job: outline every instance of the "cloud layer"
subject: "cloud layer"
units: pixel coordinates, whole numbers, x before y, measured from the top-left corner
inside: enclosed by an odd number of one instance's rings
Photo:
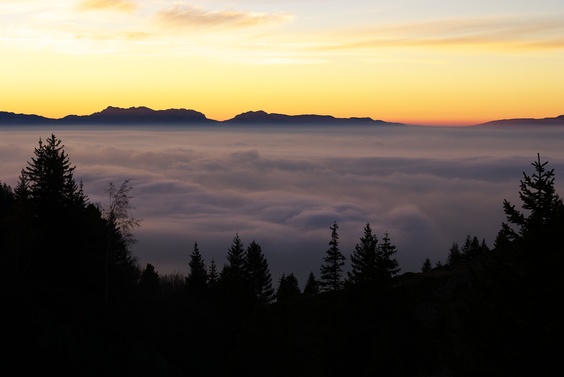
[[[490,246],[504,218],[501,205],[504,197],[518,204],[518,183],[538,152],[556,169],[558,179],[564,170],[564,155],[557,140],[564,136],[553,132],[520,132],[468,129],[409,128],[371,129],[367,128],[245,129],[234,130],[224,126],[210,129],[122,130],[58,130],[54,133],[61,138],[91,201],[103,203],[109,182],[118,184],[127,178],[132,178],[135,216],[142,219],[134,251],[142,264],[153,263],[160,273],[187,272],[188,254],[196,241],[207,262],[213,257],[221,267],[233,236],[238,233],[246,245],[254,239],[263,247],[275,279],[283,272],[294,272],[302,284],[311,270],[317,275],[330,237],[330,227],[335,220],[339,225],[341,250],[348,256],[361,235],[364,224],[368,221],[379,237],[387,230],[398,249],[397,257],[404,271],[418,271],[425,257],[444,261],[452,241],[462,242],[468,233],[485,239]],[[15,186],[19,172],[30,158],[39,138],[49,136],[47,130],[39,128],[28,131],[0,130],[0,180]]]
[[[376,25],[369,27],[346,30],[334,38],[344,42],[322,47],[322,49],[371,49],[391,47],[396,48],[406,47],[423,48],[472,48],[478,50],[491,49],[514,50],[554,49],[564,49],[564,26],[561,17],[549,16],[537,17],[481,16],[483,17],[472,17],[441,19],[405,23],[385,24]]]
[[[170,9],[160,11],[156,14],[156,18],[161,25],[183,28],[206,27],[245,27],[285,21],[289,20],[291,17],[287,15],[249,12],[230,10],[212,11],[200,7],[186,6],[177,6]]]
[[[111,10],[129,12],[133,11],[138,8],[134,1],[126,0],[84,0],[78,5],[79,9],[84,10]]]

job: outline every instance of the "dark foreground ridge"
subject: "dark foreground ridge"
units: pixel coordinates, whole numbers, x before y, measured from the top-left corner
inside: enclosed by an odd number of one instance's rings
[[[59,119],[49,118],[36,115],[24,114],[17,114],[9,112],[0,112],[0,125],[105,125],[163,124],[184,125],[221,124],[250,125],[279,125],[283,124],[328,125],[338,124],[349,125],[402,125],[402,124],[373,119],[366,117],[338,118],[328,115],[317,115],[313,114],[299,115],[292,115],[269,113],[262,111],[245,112],[225,121],[219,121],[207,118],[203,113],[194,110],[180,109],[155,110],[145,107],[118,108],[110,106],[103,110],[89,115],[69,115]]]

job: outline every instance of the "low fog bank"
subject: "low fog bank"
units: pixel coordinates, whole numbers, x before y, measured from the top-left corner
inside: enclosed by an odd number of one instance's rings
[[[160,274],[187,273],[189,256],[195,241],[208,264],[213,257],[220,268],[236,232],[246,245],[254,239],[261,245],[276,282],[283,272],[296,274],[302,288],[310,271],[317,275],[330,239],[330,225],[338,222],[341,251],[347,256],[352,252],[367,221],[380,239],[387,230],[398,251],[396,255],[403,272],[419,271],[425,258],[444,262],[452,241],[462,243],[468,234],[483,239],[491,247],[504,216],[501,205],[504,198],[519,205],[518,190],[523,171],[531,172],[531,163],[539,153],[555,169],[557,191],[561,192],[564,173],[564,151],[561,146],[564,129],[494,129],[421,127],[383,128],[351,127],[233,128],[223,126],[210,128],[111,128],[33,127],[0,129],[0,180],[14,187],[21,170],[31,158],[39,139],[54,133],[63,143],[72,163],[76,165],[75,178],[83,182],[85,191],[92,202],[106,203],[105,191],[111,181],[117,185],[130,177],[133,188],[134,216],[143,220],[135,233],[138,243],[133,246],[133,252],[142,266],[151,262]]]

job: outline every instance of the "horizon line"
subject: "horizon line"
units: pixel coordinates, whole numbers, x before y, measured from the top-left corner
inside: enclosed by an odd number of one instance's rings
[[[496,119],[474,121],[462,120],[461,119],[448,121],[442,120],[434,121],[423,121],[419,122],[407,121],[385,120],[381,118],[376,119],[369,116],[357,116],[339,117],[331,114],[305,113],[300,113],[292,114],[277,112],[270,112],[262,109],[256,110],[249,110],[240,112],[229,118],[223,119],[218,119],[208,118],[206,114],[196,109],[183,107],[154,108],[142,105],[138,106],[122,107],[109,105],[101,110],[83,114],[73,113],[68,113],[60,117],[53,117],[31,112],[17,112],[0,109],[0,112],[11,113],[15,115],[30,116],[36,116],[55,121],[63,119],[70,116],[87,117],[104,111],[110,109],[129,110],[138,109],[146,109],[157,112],[161,111],[178,110],[193,111],[204,115],[206,119],[220,123],[229,121],[234,119],[239,115],[250,113],[258,113],[263,112],[269,115],[281,115],[293,117],[304,116],[309,116],[332,117],[336,119],[369,119],[373,121],[382,121],[388,123],[396,123],[408,126],[437,127],[465,127],[479,125],[486,123],[500,121],[523,120],[539,120],[556,118],[560,116],[564,113],[555,116],[547,117],[508,117]]]

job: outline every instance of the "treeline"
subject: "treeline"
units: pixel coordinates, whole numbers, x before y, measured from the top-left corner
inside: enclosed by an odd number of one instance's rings
[[[1,297],[5,310],[5,343],[9,345],[0,368],[18,368],[22,373],[53,371],[72,375],[197,376],[353,376],[498,375],[539,375],[553,367],[561,351],[562,323],[563,274],[561,270],[564,247],[564,205],[554,188],[554,173],[537,157],[532,175],[523,174],[519,194],[523,210],[504,200],[503,206],[508,222],[502,224],[492,249],[469,234],[460,246],[454,241],[444,263],[425,260],[420,273],[403,273],[395,257],[397,251],[386,232],[380,240],[367,223],[348,261],[339,248],[338,223],[331,225],[328,245],[317,276],[312,270],[302,292],[294,273],[283,274],[279,281],[273,283],[267,260],[259,243],[253,240],[246,246],[236,233],[227,251],[226,264],[220,269],[212,258],[207,264],[196,241],[188,258],[189,274],[160,276],[151,263],[141,268],[129,250],[138,221],[132,214],[130,181],[126,180],[120,185],[108,184],[106,203],[92,204],[73,175],[75,170],[60,140],[52,135],[36,147],[15,188],[0,182],[0,245]],[[345,275],[345,263],[351,263]]]

